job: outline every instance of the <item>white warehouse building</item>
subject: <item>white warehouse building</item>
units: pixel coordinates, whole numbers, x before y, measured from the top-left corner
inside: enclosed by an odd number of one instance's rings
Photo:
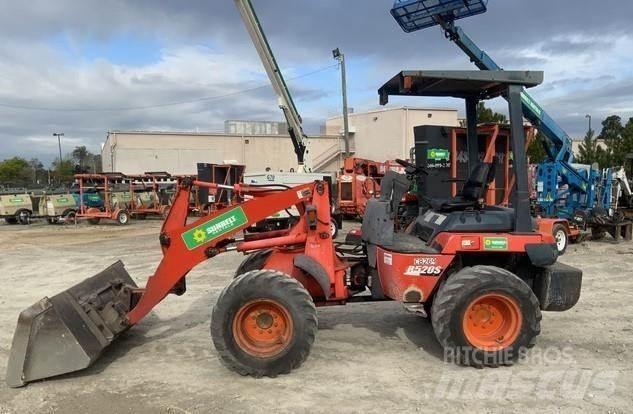
[[[138,174],[149,171],[165,171],[175,174],[196,174],[198,163],[234,163],[246,165],[247,172],[264,171],[267,167],[274,171],[289,171],[296,166],[296,156],[289,136],[277,134],[284,129],[282,123],[268,123],[256,122],[250,126],[248,121],[227,121],[225,133],[145,131],[113,131],[108,133],[101,153],[104,172],[114,171],[129,174]],[[358,113],[353,113],[349,115],[350,133],[350,151],[352,156],[379,161],[409,157],[410,149],[414,146],[413,127],[421,125],[459,126],[458,110],[396,107]],[[342,166],[344,155],[343,127],[342,116],[327,119],[321,135],[309,137],[309,146],[314,172],[337,172]]]

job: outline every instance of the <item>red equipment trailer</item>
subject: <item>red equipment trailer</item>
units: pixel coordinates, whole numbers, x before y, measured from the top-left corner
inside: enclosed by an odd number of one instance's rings
[[[368,200],[360,238],[351,237],[347,244],[335,244],[330,233],[331,206],[328,186],[322,180],[288,189],[236,185],[231,188],[246,201],[211,213],[188,225],[189,202],[193,185],[217,190],[221,185],[183,179],[159,237],[163,258],[144,288],[138,288],[120,261],[97,275],[51,298],[44,298],[20,314],[9,359],[7,374],[8,386],[19,387],[28,382],[82,369],[92,364],[101,352],[123,332],[140,321],[169,294],[184,295],[186,276],[195,265],[231,250],[249,254],[237,270],[234,280],[222,291],[211,314],[211,338],[224,365],[242,375],[273,376],[289,372],[306,360],[316,335],[317,317],[315,306],[342,305],[348,302],[394,300],[420,315],[429,316],[438,342],[460,363],[475,366],[512,364],[526,348],[533,346],[540,331],[541,311],[562,311],[571,308],[579,300],[582,271],[556,262],[557,257],[553,235],[535,230],[530,217],[520,94],[523,86],[535,86],[542,81],[542,72],[402,72],[380,89],[382,103],[391,94],[466,97],[469,107],[476,107],[478,100],[506,95],[509,101],[516,172],[516,201],[513,209],[485,204],[485,195],[492,180],[493,163],[478,163],[475,147],[469,144],[470,176],[458,196],[444,200],[424,198],[424,179],[420,191],[427,207],[407,233],[394,231],[398,207],[412,180],[429,172],[405,161],[398,161],[405,169],[406,176],[388,171],[382,183],[381,198]],[[250,235],[242,233],[248,226],[292,205],[301,213],[298,222],[290,229]],[[469,120],[469,143],[475,143],[476,122]]]
[[[100,174],[77,174],[74,176],[79,188],[79,196],[80,204],[79,209],[75,217],[79,219],[85,218],[91,224],[96,225],[103,219],[112,220],[121,225],[125,225],[129,223],[130,215],[126,208],[113,207],[112,198],[112,193],[115,185],[124,186],[129,185],[129,178],[123,174],[119,173],[102,173]],[[91,207],[86,206],[84,195],[87,188],[94,189],[98,191],[102,196],[103,200],[103,208]]]
[[[353,157],[349,157],[344,160],[344,165],[337,179],[338,199],[337,197],[339,212],[348,217],[363,217],[366,203],[369,199],[380,197],[380,183],[386,172],[391,170],[398,172],[403,172],[404,168],[394,161],[379,162]]]
[[[168,192],[170,187],[176,188],[177,180],[172,177],[168,172],[146,172],[145,174],[139,175],[127,176],[130,180],[130,191],[132,198],[129,204],[129,211],[133,218],[145,219],[148,215],[154,216],[158,216],[162,218],[166,218],[171,205],[171,198]]]

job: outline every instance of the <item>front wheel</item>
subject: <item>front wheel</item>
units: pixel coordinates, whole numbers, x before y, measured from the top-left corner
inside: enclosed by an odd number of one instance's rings
[[[239,374],[257,377],[267,376],[272,377],[287,373],[301,365],[308,356],[315,338],[317,327],[316,308],[308,292],[298,281],[283,273],[271,270],[254,270],[241,275],[235,279],[222,291],[212,312],[211,331],[212,340],[223,364]]]
[[[528,285],[512,273],[504,269],[491,266],[477,266],[470,268],[465,268],[448,278],[440,288],[433,302],[431,315],[432,325],[437,338],[445,351],[445,355],[460,364],[480,367],[485,366],[511,365],[520,357],[522,352],[533,346],[540,331],[541,312],[538,300]]]
[[[564,254],[567,248],[569,242],[569,238],[565,226],[561,224],[556,224],[553,228],[553,235],[556,241],[556,245],[559,256]]]

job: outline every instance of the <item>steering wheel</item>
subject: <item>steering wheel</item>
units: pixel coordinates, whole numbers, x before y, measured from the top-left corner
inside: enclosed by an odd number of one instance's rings
[[[429,172],[425,169],[421,167],[418,167],[412,163],[405,160],[399,159],[394,159],[396,160],[394,161],[405,168],[405,173],[408,175],[415,175],[420,174],[429,175]]]

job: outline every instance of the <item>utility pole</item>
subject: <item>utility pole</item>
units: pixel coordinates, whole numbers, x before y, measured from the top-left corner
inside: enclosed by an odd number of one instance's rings
[[[589,134],[592,130],[592,116],[588,114],[584,117],[588,119],[588,132]]]
[[[346,74],[345,57],[343,53],[339,50],[341,49],[337,48],[332,51],[333,56],[339,63],[341,67],[342,89],[343,111],[344,136],[345,152],[346,157],[350,155],[349,136],[349,129],[348,108],[347,97]]]
[[[53,136],[57,137],[58,141],[59,153],[59,162],[58,167],[60,170],[61,171],[62,156],[61,141],[61,137],[64,136],[64,133],[53,133]]]

